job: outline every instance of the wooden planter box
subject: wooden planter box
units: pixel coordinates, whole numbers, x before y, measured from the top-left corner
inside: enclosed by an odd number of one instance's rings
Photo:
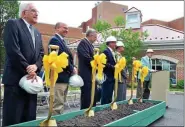
[[[152,123],[164,115],[166,111],[166,103],[163,101],[147,100],[143,100],[146,102],[151,102],[157,104],[153,106],[144,110],[140,111],[134,110],[135,113],[125,117],[118,120],[105,125],[103,126],[146,126]],[[61,121],[68,120],[74,118],[74,117],[79,115],[83,115],[85,110],[78,110],[80,111],[76,111],[60,115],[53,116],[52,118],[56,119],[57,121]],[[39,126],[39,124],[45,119],[39,119],[41,120],[36,120],[27,122],[14,125],[11,125],[16,127],[19,126]],[[102,110],[110,106],[110,104],[105,104],[107,105],[101,105],[93,108],[95,112]],[[125,104],[128,102],[126,101],[121,101],[116,103],[120,104]],[[133,102],[137,101],[134,98]]]

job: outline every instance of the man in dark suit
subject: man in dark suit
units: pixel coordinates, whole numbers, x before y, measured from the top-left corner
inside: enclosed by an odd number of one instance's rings
[[[68,32],[68,28],[67,24],[61,22],[57,22],[59,23],[56,23],[55,28],[56,34],[50,39],[49,44],[50,45],[55,45],[59,46],[59,50],[58,55],[59,55],[63,52],[64,52],[69,55],[68,57],[69,65],[62,71],[64,72],[59,73],[57,81],[55,87],[55,95],[53,111],[53,115],[57,115],[63,113],[64,108],[64,104],[67,94],[69,79],[70,78],[72,74],[76,74],[77,73],[77,69],[75,67],[73,63],[73,57],[71,52],[67,46],[65,41],[64,38],[67,34]]]
[[[36,119],[36,115],[37,95],[35,94],[29,94],[23,89],[19,86],[19,82],[22,77],[27,74],[29,75],[27,78],[34,81],[42,66],[42,59],[44,54],[43,50],[42,41],[41,35],[37,29],[32,26],[37,23],[38,12],[34,5],[30,3],[25,3],[20,5],[20,19],[10,19],[6,24],[4,31],[4,44],[6,52],[6,60],[5,64],[3,77],[2,81],[5,87],[4,95],[3,110],[3,126],[6,126],[23,122],[34,120]]]
[[[117,41],[115,37],[113,36],[111,36],[106,39],[107,49],[105,49],[103,53],[106,55],[107,61],[104,71],[104,73],[106,76],[107,77],[105,82],[102,85],[102,94],[101,103],[102,105],[105,104],[111,103],[112,99],[113,91],[115,82],[114,75],[114,67],[116,63],[115,53],[114,51],[116,47],[116,41]]]
[[[97,39],[97,34],[95,30],[91,29],[89,29],[86,33],[86,37],[80,41],[80,42],[77,48],[78,60],[78,69],[79,74],[82,78],[84,82],[84,86],[81,87],[81,109],[85,109],[89,107],[90,105],[91,100],[91,96],[92,78],[92,68],[90,63],[93,59],[94,51],[94,46],[92,45]],[[96,98],[97,86],[95,89],[95,92],[94,105],[92,106],[96,106]]]

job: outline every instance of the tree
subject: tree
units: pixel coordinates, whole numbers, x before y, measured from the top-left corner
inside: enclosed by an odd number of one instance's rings
[[[147,32],[135,32],[131,29],[125,29],[124,27],[120,27],[120,28],[114,30],[108,29],[103,29],[104,27],[100,24],[96,24],[93,26],[98,26],[98,28],[101,28],[101,31],[99,31],[96,29],[97,27],[94,28],[99,32],[101,32],[104,41],[110,35],[117,37],[116,38],[124,43],[125,47],[125,51],[123,55],[126,57],[127,63],[128,68],[130,73],[131,73],[132,61],[132,57],[136,57],[139,56],[139,55],[144,48],[145,47],[143,41],[144,43],[144,38],[148,36]],[[125,21],[123,17],[121,16],[117,16],[114,20],[115,24],[118,26],[125,26]],[[100,51],[103,52],[101,51],[105,50],[106,46],[105,41],[104,43],[100,45]],[[107,24],[106,21],[105,24]]]
[[[125,21],[123,16],[116,16],[114,20],[114,22],[116,25],[117,26],[124,26],[125,25]]]
[[[111,28],[111,25],[107,22],[103,20],[98,20],[96,24],[93,24],[93,28],[97,30],[99,32],[101,32],[106,29]]]
[[[6,23],[9,19],[18,18],[19,4],[19,2],[17,0],[11,1],[0,0],[0,68],[2,68],[3,63],[4,65],[5,55],[5,51],[3,43],[3,31]]]

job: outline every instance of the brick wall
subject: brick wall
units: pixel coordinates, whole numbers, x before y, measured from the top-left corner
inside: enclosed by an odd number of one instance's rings
[[[179,18],[168,22],[167,22],[159,20],[153,19],[148,20],[142,23],[142,25],[153,24],[158,24],[172,28],[177,30],[184,31],[184,17]]]
[[[168,26],[168,22],[163,21],[154,19],[149,19],[151,20],[148,20],[144,22],[142,22],[142,25],[153,24],[159,24],[165,26],[169,27]]]
[[[154,53],[154,55],[161,55],[171,57],[176,59],[180,61],[178,63],[177,66],[177,80],[183,80],[184,78],[184,50],[167,50],[157,51],[157,49]]]
[[[184,17],[180,18],[179,18],[175,20],[169,22],[169,27],[173,28],[174,29],[181,30],[179,31],[184,31]]]

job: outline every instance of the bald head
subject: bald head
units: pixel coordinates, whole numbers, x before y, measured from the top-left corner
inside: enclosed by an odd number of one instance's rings
[[[66,37],[66,36],[68,32],[68,25],[64,23],[60,22],[57,22],[55,26],[55,28],[56,32],[62,36],[62,37]]]

